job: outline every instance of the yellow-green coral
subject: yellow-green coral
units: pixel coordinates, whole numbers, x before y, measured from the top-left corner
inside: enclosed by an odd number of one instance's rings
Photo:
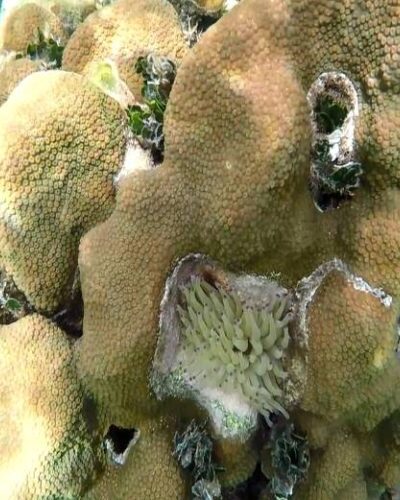
[[[74,278],[78,245],[81,235],[93,225],[104,219],[112,210],[114,193],[113,176],[122,165],[125,143],[125,118],[118,104],[79,75],[60,71],[37,72],[23,80],[4,103],[0,112],[0,264],[13,278],[16,284],[36,308],[51,310],[58,306],[68,292]]]

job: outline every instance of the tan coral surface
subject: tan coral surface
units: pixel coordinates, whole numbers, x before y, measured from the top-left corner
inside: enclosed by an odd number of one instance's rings
[[[41,61],[35,61],[25,58],[21,58],[19,59],[10,59],[1,64],[0,65],[0,105],[5,102],[12,90],[28,75],[41,69]]]
[[[0,327],[0,374],[2,382],[0,389],[0,495],[3,499],[66,498],[78,498],[85,490],[104,460],[95,437],[91,433],[84,415],[85,396],[77,376],[70,343],[65,334],[50,321],[36,314],[24,318],[10,325]]]
[[[185,41],[181,31],[177,15],[172,6],[167,1],[153,0],[117,0],[116,2],[92,14],[80,25],[67,44],[63,58],[63,69],[84,74],[88,73],[92,64],[108,60],[114,61],[122,79],[126,82],[136,99],[141,99],[142,77],[135,72],[135,64],[138,58],[150,54],[167,57],[177,64],[186,51]]]
[[[28,44],[38,43],[39,39],[39,29],[46,38],[51,38],[58,41],[62,44],[65,44],[67,34],[64,29],[60,19],[53,13],[47,9],[35,3],[28,3],[14,9],[9,13],[6,16],[0,27],[0,50],[12,50],[21,52],[25,52]]]
[[[77,368],[86,392],[92,397],[103,429],[112,424],[144,431],[141,440],[127,456],[139,481],[151,467],[149,457],[158,444],[163,449],[156,467],[163,480],[132,492],[132,499],[163,498],[164,491],[180,491],[185,486],[169,456],[173,446],[161,425],[183,411],[180,401],[159,402],[154,395],[149,381],[158,339],[160,305],[167,277],[180,259],[195,251],[216,260],[225,269],[236,273],[278,275],[283,286],[294,289],[299,281],[327,261],[342,259],[349,271],[325,275],[305,313],[309,328],[291,336],[293,351],[299,355],[298,366],[289,365],[288,385],[300,376],[289,412],[310,436],[311,467],[308,479],[294,495],[309,500],[336,500],[350,495],[365,500],[367,481],[377,481],[385,488],[393,488],[400,482],[398,414],[399,402],[399,366],[396,331],[399,306],[399,171],[400,111],[399,56],[400,0],[243,0],[207,32],[181,62],[165,116],[165,162],[154,170],[139,170],[140,164],[119,181],[114,211],[112,176],[119,168],[124,143],[122,112],[117,105],[77,74],[61,72],[31,74],[12,93],[0,111],[0,262],[37,308],[56,308],[74,277],[78,245],[84,309],[83,336],[76,343]],[[84,73],[89,60],[112,58],[131,89],[139,89],[132,62],[149,51],[179,59],[185,51],[176,16],[169,4],[154,0],[119,0],[113,5],[89,16],[71,39],[65,52],[64,67]],[[355,117],[354,148],[363,171],[360,187],[334,210],[318,211],[309,187],[313,133],[308,91],[325,71],[343,74],[354,86],[359,110]],[[130,488],[128,469],[108,470],[97,486],[104,496]],[[220,445],[221,464],[234,464],[229,483],[234,484],[251,472],[235,466],[226,441]],[[243,460],[253,464],[257,451],[243,448]]]
[[[106,218],[112,210],[114,197],[113,176],[122,165],[125,145],[125,117],[118,104],[84,79],[81,75],[59,71],[47,71],[31,74],[17,87],[0,109],[0,264],[13,278],[16,284],[25,294],[32,304],[41,309],[54,309],[66,295],[74,277],[79,239],[91,226]]]
[[[156,171],[131,175],[120,187],[115,213],[103,224],[90,231],[81,244],[80,265],[85,305],[84,334],[80,348],[80,373],[100,402],[115,418],[128,422],[155,408],[147,377],[157,338],[159,307],[164,281],[177,259],[194,250],[215,258],[228,268],[246,272],[279,273],[285,285],[293,286],[320,264],[335,257],[342,258],[356,274],[396,297],[399,266],[397,228],[400,202],[396,186],[397,180],[399,96],[397,78],[399,2],[320,1],[314,0],[279,1],[245,0],[208,31],[183,61],[171,94],[166,117],[166,151],[164,164]],[[344,202],[337,210],[321,213],[316,209],[309,188],[311,133],[308,90],[321,73],[332,70],[346,74],[356,87],[360,110],[356,123],[355,138],[364,172],[361,185],[353,199]],[[361,321],[356,307],[341,317],[343,331],[354,328],[357,334],[349,339],[350,351],[362,357],[372,327],[370,359],[385,361],[395,346],[388,341],[379,353],[376,327],[382,314],[373,306],[369,325]],[[366,401],[365,426],[374,425],[397,406],[396,400],[380,409]],[[359,382],[371,381],[371,390],[383,395],[381,370],[372,371]],[[392,311],[383,323],[393,332],[395,320]],[[323,412],[325,402],[317,400],[317,412]],[[347,398],[357,397],[348,387]],[[332,370],[341,370],[333,358]],[[387,396],[398,393],[392,385]],[[338,378],[337,391],[344,391]]]

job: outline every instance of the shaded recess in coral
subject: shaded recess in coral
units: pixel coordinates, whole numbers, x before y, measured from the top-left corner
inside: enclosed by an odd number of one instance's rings
[[[283,360],[285,351],[289,344],[289,324],[293,315],[290,293],[276,283],[266,278],[246,275],[240,276],[223,272],[209,258],[199,255],[189,255],[178,264],[166,285],[166,290],[161,307],[159,340],[154,363],[153,387],[158,397],[175,396],[193,398],[209,411],[217,432],[223,435],[242,435],[255,428],[257,413],[263,414],[268,420],[272,412],[287,413],[283,406],[286,375]]]
[[[262,472],[260,464],[257,464],[256,468],[252,476],[245,481],[241,483],[236,487],[226,488],[222,490],[222,500],[260,500],[264,498],[263,494],[266,489],[267,485],[267,480]]]
[[[264,474],[269,480],[267,491],[271,494],[272,497],[281,499],[290,498],[297,483],[305,478],[310,464],[310,455],[308,443],[306,437],[295,430],[293,423],[281,418],[276,421],[271,429],[269,437],[264,447],[262,454],[262,462],[261,469]]]
[[[32,60],[40,60],[44,65],[44,69],[55,69],[61,67],[62,58],[64,47],[59,39],[54,39],[50,36],[46,37],[42,31],[37,27],[37,41],[33,43],[28,44],[25,53],[18,54],[17,58],[23,57],[27,57]]]
[[[33,312],[33,308],[29,303],[25,296],[16,286],[11,277],[0,271],[0,324],[5,325],[12,323],[32,312]]]
[[[224,13],[223,2],[218,2],[221,4],[219,8],[211,11],[201,7],[200,3],[195,0],[169,0],[176,10],[178,14],[181,23],[182,31],[185,37],[186,41],[190,47],[197,43],[202,34],[210,27],[218,21]]]
[[[50,318],[68,335],[73,338],[78,338],[82,336],[83,332],[83,323],[84,305],[80,286],[76,286],[71,293],[70,297],[66,304]]]
[[[111,424],[104,439],[110,462],[121,467],[125,462],[132,447],[136,442],[139,437],[139,432],[134,428],[123,428]]]
[[[211,500],[215,498],[220,498],[221,488],[216,473],[222,470],[213,460],[213,442],[211,438],[207,433],[205,429],[205,425],[197,425],[193,420],[183,433],[175,433],[174,440],[174,455],[180,464],[182,468],[189,471],[191,475],[193,484],[191,490],[194,499]]]
[[[356,119],[359,113],[359,106],[357,92],[353,84],[347,76],[341,73],[333,72],[328,72],[320,75],[311,87],[307,96],[311,111],[311,118],[313,137],[311,159],[310,187],[315,204],[319,210],[324,211],[338,207],[340,203],[351,198],[360,184],[360,178],[363,171],[361,165],[357,160],[357,155],[354,137],[355,133]]]
[[[140,57],[137,61],[135,67],[137,74],[141,75],[143,79],[143,85],[141,91],[144,102],[128,106],[126,112],[127,112],[129,128],[139,141],[143,148],[150,150],[155,164],[162,163],[164,156],[164,134],[163,130],[164,116],[168,100],[176,75],[176,67],[173,61],[165,57],[150,54],[145,57]]]

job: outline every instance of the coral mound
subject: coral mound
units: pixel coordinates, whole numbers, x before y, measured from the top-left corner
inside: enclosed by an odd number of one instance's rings
[[[46,38],[50,37],[55,40],[65,43],[67,36],[60,19],[53,13],[45,8],[35,3],[27,3],[11,11],[2,22],[0,32],[0,50],[11,50],[24,52],[29,44],[38,42],[39,30],[44,34]]]
[[[106,218],[112,209],[114,193],[113,176],[122,165],[125,150],[125,118],[120,106],[79,75],[60,71],[47,71],[31,74],[20,83],[0,109],[0,186],[2,197],[0,205],[0,264],[13,278],[16,284],[36,308],[47,310],[55,309],[67,294],[74,278],[79,240],[83,233],[93,225]]]
[[[33,61],[25,58],[15,59],[13,56],[0,63],[0,105],[4,103],[14,88],[28,75],[41,69],[41,61]]]
[[[24,318],[10,325],[0,327],[0,372],[2,383],[0,389],[0,416],[2,424],[0,434],[0,494],[3,499],[57,497],[78,498],[94,478],[105,457],[98,445],[98,440],[85,417],[87,403],[77,375],[70,344],[65,334],[47,319],[36,314]]]
[[[400,485],[400,374],[398,323],[400,308],[400,211],[399,180],[400,112],[399,55],[400,0],[243,0],[219,20],[187,51],[174,7],[163,0],[120,0],[90,15],[72,35],[63,55],[63,71],[36,72],[23,79],[0,107],[0,269],[25,299],[22,319],[2,314],[11,324],[0,329],[0,369],[6,374],[1,403],[8,427],[19,425],[10,415],[22,413],[18,439],[34,421],[38,446],[27,450],[25,438],[2,463],[4,496],[43,496],[154,499],[185,497],[189,481],[173,457],[173,433],[181,433],[193,419],[205,424],[219,466],[214,487],[235,486],[253,473],[265,440],[272,442],[278,420],[285,420],[287,445],[274,450],[285,462],[268,469],[269,457],[262,456],[264,470],[296,499],[318,500],[365,499],[374,488],[381,494]],[[125,106],[139,96],[143,78],[135,68],[139,56],[154,61],[170,59],[177,70],[167,101],[162,102],[164,153],[154,165],[143,151],[125,155],[131,163],[120,173],[127,140]],[[82,337],[68,340],[50,320],[59,321],[72,286],[81,284],[83,311]],[[291,455],[295,446],[310,451],[310,464]],[[297,469],[286,483],[282,471]],[[0,442],[9,450],[11,433]],[[30,314],[36,309],[49,318]],[[63,397],[72,397],[67,410]]]
[[[144,57],[151,53],[155,55],[167,57],[175,62],[180,61],[186,51],[186,47],[177,16],[173,8],[167,1],[153,0],[117,0],[112,4],[90,15],[78,28],[69,41],[65,49],[63,60],[63,69],[87,75],[92,65],[105,60],[113,61],[121,77],[127,84],[136,99],[140,100],[141,94],[142,78],[135,72],[135,64],[139,57]]]

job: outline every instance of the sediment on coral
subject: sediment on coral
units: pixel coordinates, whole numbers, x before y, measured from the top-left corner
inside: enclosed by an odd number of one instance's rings
[[[155,363],[155,374],[164,372],[174,392],[190,392],[200,401],[209,400],[207,404],[218,421],[225,414],[231,412],[240,420],[246,414],[248,419],[252,411],[262,413],[268,420],[271,412],[280,412],[287,417],[287,412],[283,406],[285,381],[287,377],[282,360],[290,339],[288,324],[292,318],[290,294],[276,283],[265,278],[252,276],[235,276],[223,272],[211,261],[201,256],[189,256],[178,265],[167,286],[161,312],[159,345]],[[156,392],[159,387],[156,382]]]

